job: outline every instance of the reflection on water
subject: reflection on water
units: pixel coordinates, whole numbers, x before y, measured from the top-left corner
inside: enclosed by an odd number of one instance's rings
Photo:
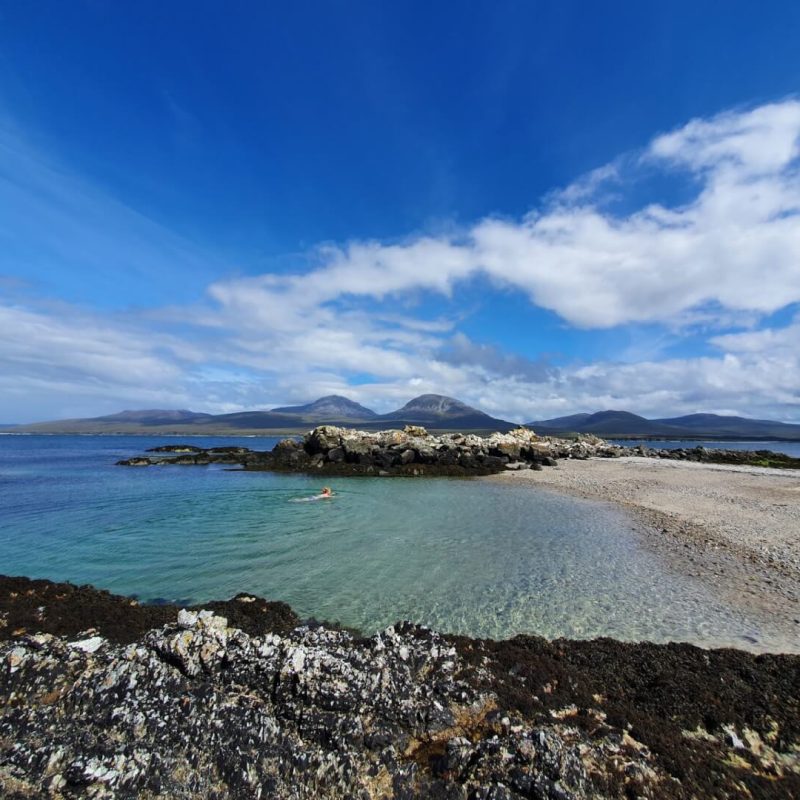
[[[448,631],[497,638],[523,633],[557,636],[690,641],[701,644],[787,649],[776,633],[717,600],[701,582],[679,575],[640,544],[628,515],[610,506],[521,487],[466,480],[338,479],[335,498],[321,502],[291,502],[317,494],[322,482],[305,476],[233,472],[217,467],[114,468],[114,461],[165,440],[118,437],[4,437],[0,445],[0,560],[4,572],[80,582],[142,597],[204,601],[245,591],[289,602],[299,614],[332,620],[370,632],[404,617]],[[246,446],[268,449],[274,442],[246,439]]]

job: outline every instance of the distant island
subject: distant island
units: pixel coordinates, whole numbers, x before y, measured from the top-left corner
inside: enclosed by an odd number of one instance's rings
[[[323,397],[309,404],[218,415],[182,410],[134,410],[88,419],[73,419],[18,425],[8,431],[16,433],[64,434],[68,433],[105,434],[125,433],[133,434],[246,435],[254,434],[269,435],[300,433],[322,424],[373,430],[402,427],[406,425],[422,425],[434,431],[505,432],[518,426],[514,423],[493,417],[467,405],[457,399],[435,394],[424,394],[413,399],[395,411],[381,415],[345,397],[334,395]]]
[[[728,416],[706,413],[700,413],[670,418],[648,419],[626,411],[608,410],[594,413],[585,413],[526,423],[541,435],[563,435],[567,433],[587,433],[607,438],[644,439],[682,439],[737,440],[746,439],[788,441],[800,440],[800,425],[767,420],[750,419],[736,416]]]
[[[455,431],[479,433],[506,432],[518,427],[517,423],[493,417],[454,398],[436,394],[422,394],[391,413],[380,414],[346,397],[330,394],[307,404],[217,415],[187,410],[128,410],[115,414],[97,417],[0,426],[0,432],[23,434],[101,434],[276,435],[302,433],[323,424],[373,431],[419,424],[437,432]],[[626,411],[608,410],[529,422],[525,425],[541,435],[563,436],[592,434],[606,438],[637,439],[683,439],[800,441],[800,424],[703,413],[668,418],[648,419]]]

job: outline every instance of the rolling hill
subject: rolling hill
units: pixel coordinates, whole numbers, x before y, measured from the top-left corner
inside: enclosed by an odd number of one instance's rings
[[[13,426],[7,432],[22,433],[61,434],[84,433],[173,434],[201,435],[254,433],[263,435],[303,432],[319,424],[333,424],[348,427],[360,427],[372,430],[402,426],[409,424],[423,425],[434,430],[488,431],[508,430],[516,426],[512,423],[494,418],[455,399],[438,395],[423,395],[412,400],[397,411],[381,415],[345,397],[332,394],[305,405],[214,415],[184,410],[158,410],[124,411],[117,414],[93,418],[61,420]]]
[[[273,413],[287,414],[300,417],[319,422],[330,420],[338,421],[347,420],[357,421],[362,420],[372,420],[378,417],[377,413],[345,397],[338,395],[328,395],[305,405],[282,407],[272,409]]]
[[[55,434],[76,433],[99,434],[135,434],[238,435],[250,433],[268,435],[304,432],[319,424],[330,424],[374,430],[402,427],[407,424],[420,425],[435,431],[506,431],[516,427],[515,423],[493,417],[454,398],[436,394],[426,394],[414,398],[397,410],[381,415],[343,396],[329,395],[308,404],[215,415],[187,410],[148,409],[123,411],[116,414],[84,419],[71,419],[0,427],[0,432]],[[676,417],[649,419],[626,411],[608,410],[594,413],[584,413],[526,423],[541,435],[563,435],[569,433],[590,433],[606,438],[666,438],[779,440],[800,441],[800,425],[766,420],[711,414],[693,414]]]
[[[590,414],[579,414],[527,423],[540,434],[590,433],[606,438],[676,438],[800,440],[800,425],[732,416],[709,414],[694,414],[671,418],[649,419],[624,411],[609,410]]]
[[[513,423],[492,417],[454,398],[435,394],[424,394],[413,399],[396,411],[383,415],[377,419],[382,423],[391,423],[390,428],[407,424],[420,425],[434,429],[461,430],[478,430],[507,431],[517,426]]]

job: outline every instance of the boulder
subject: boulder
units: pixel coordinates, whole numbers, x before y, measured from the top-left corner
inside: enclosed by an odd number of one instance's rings
[[[429,436],[427,431],[424,427],[420,426],[412,425],[406,425],[402,431],[412,437],[425,437]]]
[[[384,470],[388,469],[400,462],[401,456],[395,451],[387,449],[385,450],[380,450],[373,455],[373,463],[378,467]]]
[[[400,463],[404,465],[412,463],[416,459],[416,454],[414,450],[410,449],[406,449],[401,452],[400,457]]]
[[[342,463],[345,459],[345,450],[341,447],[337,447],[330,449],[327,453],[327,459],[332,463]]]
[[[310,455],[305,451],[300,443],[291,439],[285,439],[280,442],[273,448],[272,455],[274,465],[279,468],[292,469],[299,469],[308,465],[310,461]]]
[[[417,445],[414,449],[417,455],[416,460],[425,464],[435,464],[438,460],[438,452],[431,446],[421,445]]]
[[[372,450],[372,445],[368,440],[362,439],[355,439],[345,438],[342,443],[342,447],[345,455],[345,460],[349,463],[361,463],[362,456],[371,456]]]
[[[327,453],[328,451],[341,445],[344,429],[333,426],[319,426],[304,437],[303,447],[309,454],[313,455],[317,453]]]

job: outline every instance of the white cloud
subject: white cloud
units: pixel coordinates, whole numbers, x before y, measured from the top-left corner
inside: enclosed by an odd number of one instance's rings
[[[799,101],[788,101],[696,121],[654,139],[638,159],[621,158],[549,197],[547,206],[518,220],[487,218],[454,235],[413,238],[398,244],[359,242],[318,249],[307,272],[218,280],[209,286],[205,307],[155,309],[135,319],[83,314],[64,307],[53,310],[0,306],[0,386],[28,387],[30,392],[106,398],[158,398],[203,410],[226,410],[306,400],[325,393],[342,393],[386,411],[418,393],[448,392],[497,416],[525,420],[605,407],[619,407],[656,415],[704,410],[722,410],[787,418],[798,417],[800,370],[797,322],[781,330],[755,330],[762,316],[800,301],[800,180],[798,173]],[[613,356],[592,364],[552,367],[468,339],[459,328],[461,287],[480,278],[497,289],[524,293],[534,305],[556,312],[569,325],[593,330],[649,322],[677,337],[688,327],[705,329],[719,355],[656,361],[643,346],[635,363],[619,363]],[[610,183],[619,194],[640,192],[636,170],[643,165],[675,180],[691,179],[695,195],[677,206],[648,202],[624,214],[613,214],[603,194]],[[431,295],[445,299],[450,317],[433,319],[408,300]]]
[[[717,116],[710,120],[694,120],[674,132],[658,136],[651,144],[648,154],[655,158],[667,159],[695,170],[708,169],[716,171],[727,168],[749,176],[772,175],[783,169],[799,155],[798,131],[800,127],[800,103],[793,100],[781,103],[767,104],[746,112],[728,112]]]
[[[800,181],[796,164],[800,131],[800,102],[792,100],[747,111],[694,121],[672,133],[657,137],[645,152],[645,160],[671,174],[677,166],[690,172],[699,183],[695,200],[676,209],[653,203],[624,216],[616,216],[594,205],[592,192],[611,177],[619,178],[617,165],[601,168],[557,195],[555,205],[517,221],[490,219],[480,221],[460,237],[415,239],[399,246],[360,242],[319,252],[323,265],[300,276],[250,278],[216,283],[210,294],[227,312],[276,327],[297,328],[309,311],[344,298],[377,299],[421,289],[449,297],[459,283],[483,274],[526,293],[534,304],[554,311],[571,324],[587,328],[606,328],[633,322],[674,320],[694,309],[713,303],[723,310],[771,312],[800,299]]]

